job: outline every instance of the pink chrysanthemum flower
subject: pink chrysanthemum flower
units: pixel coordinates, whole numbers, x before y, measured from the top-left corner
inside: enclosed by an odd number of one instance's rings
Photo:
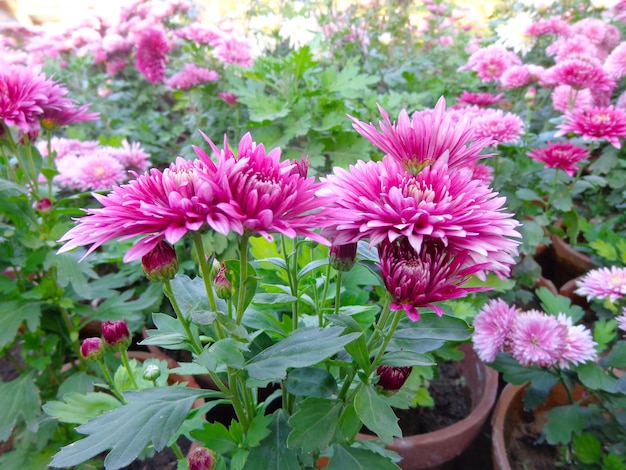
[[[168,88],[186,90],[198,85],[212,81],[215,81],[219,79],[219,75],[216,71],[197,66],[194,64],[189,63],[184,65],[183,71],[175,74],[167,80]]]
[[[485,82],[498,81],[504,71],[513,65],[521,65],[522,63],[519,57],[515,53],[510,51],[501,45],[495,44],[480,49],[472,54],[465,65],[459,68],[459,71],[468,70],[475,71],[480,79]]]
[[[183,39],[200,44],[204,44],[214,46],[221,40],[222,33],[215,28],[215,27],[203,25],[198,23],[193,23],[173,31],[174,35]]]
[[[599,18],[587,17],[577,22],[572,25],[572,30],[574,34],[580,34],[586,37],[591,42],[599,46],[604,40],[607,30],[608,24]]]
[[[595,141],[605,139],[615,147],[619,149],[621,146],[620,139],[626,137],[626,111],[612,106],[605,107],[595,107],[587,109],[575,110],[565,114],[566,120],[564,123],[557,126],[559,130],[555,136],[563,136],[570,132],[582,135],[583,138]]]
[[[505,199],[497,196],[489,187],[472,178],[472,168],[465,168],[450,172],[444,158],[425,168],[417,176],[406,172],[397,160],[386,156],[381,162],[367,162],[360,161],[349,169],[335,168],[334,173],[322,178],[325,185],[319,194],[335,198],[329,216],[331,220],[326,232],[338,244],[346,244],[369,238],[370,245],[376,245],[386,240],[392,242],[401,237],[407,237],[414,250],[418,253],[422,251],[422,244],[430,240],[440,242],[452,254],[467,252],[469,260],[476,264],[488,263],[487,270],[502,274],[507,274],[517,252],[518,222],[502,211]]]
[[[625,269],[614,266],[595,269],[590,271],[575,283],[577,287],[575,293],[581,296],[586,296],[589,301],[596,299],[604,299],[608,298],[611,302],[615,302],[626,295],[626,268]]]
[[[58,252],[65,252],[79,246],[91,245],[86,252],[85,257],[104,243],[118,238],[122,240],[138,236],[144,236],[125,254],[124,262],[139,259],[153,249],[164,239],[173,245],[177,242],[189,231],[197,231],[207,226],[226,236],[235,227],[241,227],[241,222],[231,215],[226,216],[217,205],[225,199],[210,176],[215,174],[215,164],[208,159],[189,161],[179,158],[162,172],[154,168],[144,175],[138,176],[127,184],[116,187],[106,195],[93,194],[103,207],[92,209],[84,209],[87,215],[77,220],[78,224],[61,237],[59,241],[66,242]]]
[[[493,167],[485,164],[476,164],[472,169],[472,179],[478,180],[485,185],[489,185],[493,180]]]
[[[573,110],[583,109],[591,107],[594,105],[594,100],[591,91],[588,89],[575,89],[568,85],[557,85],[554,89],[551,95],[553,108],[564,113]]]
[[[474,105],[478,106],[485,107],[492,105],[500,101],[505,95],[502,93],[495,95],[485,92],[474,93],[464,90],[457,100],[458,103],[469,105]]]
[[[526,86],[534,81],[529,68],[525,65],[513,65],[503,72],[500,78],[500,83],[503,88],[508,89],[512,89]]]
[[[69,173],[65,179],[65,181],[72,181],[68,187],[82,191],[97,190],[107,190],[118,184],[122,183],[126,178],[126,173],[122,164],[114,157],[104,150],[76,158],[71,156],[66,157],[57,162],[57,167],[63,178],[65,172]]]
[[[524,366],[536,365],[542,367],[550,367],[557,364],[567,344],[567,330],[555,317],[536,310],[530,310],[514,317],[510,337],[510,351],[513,357]]]
[[[368,124],[351,117],[354,129],[388,155],[402,163],[407,170],[413,173],[419,173],[425,166],[430,165],[446,154],[450,169],[472,165],[479,159],[486,155],[480,155],[481,151],[493,142],[486,136],[477,139],[473,133],[471,120],[463,118],[456,122],[452,119],[450,112],[446,112],[446,100],[441,96],[434,109],[427,112],[416,112],[411,119],[405,109],[401,111],[397,122],[392,123],[387,112],[379,105],[379,110],[383,118],[379,123],[380,131],[372,124]]]
[[[149,161],[150,156],[142,147],[140,143],[136,142],[131,144],[126,140],[122,140],[122,148],[109,148],[109,154],[117,159],[127,170],[131,170],[139,172],[143,172],[149,168],[151,164]]]
[[[615,81],[609,77],[602,67],[593,65],[587,61],[578,59],[567,59],[555,64],[549,72],[557,83],[568,85],[577,89],[591,88],[601,90],[612,90],[615,86]]]
[[[234,105],[238,103],[237,95],[233,93],[225,92],[219,92],[218,95],[223,101],[230,105]]]
[[[486,362],[491,362],[495,360],[498,353],[505,350],[505,346],[511,329],[514,317],[522,313],[515,307],[511,307],[501,299],[491,299],[488,304],[484,306],[476,316],[473,323],[474,331],[472,338],[474,348],[480,358]]]
[[[563,36],[567,36],[571,35],[571,26],[564,20],[558,17],[551,17],[546,19],[540,19],[532,23],[526,30],[526,34],[532,36],[550,35]]]
[[[232,34],[224,35],[218,44],[214,48],[214,56],[226,64],[237,64],[244,67],[251,67],[253,63],[252,53],[250,45],[246,40]]]
[[[622,314],[614,318],[617,322],[618,328],[624,332],[626,332],[626,308],[625,306],[622,310]]]
[[[566,341],[558,364],[563,368],[569,368],[571,364],[575,365],[589,361],[595,360],[597,356],[597,352],[595,348],[597,344],[592,337],[591,331],[587,329],[584,325],[573,325],[571,317],[561,313],[557,316],[557,320],[566,327]]]
[[[166,53],[171,49],[165,33],[161,28],[149,28],[141,33],[137,46],[136,53],[136,67],[145,77],[150,83],[157,83],[162,81],[165,75],[165,64],[167,61]]]
[[[269,240],[273,239],[270,233],[280,233],[291,238],[301,235],[326,245],[330,244],[327,239],[312,230],[324,227],[326,212],[324,205],[327,199],[314,195],[320,189],[321,184],[301,173],[297,164],[286,160],[280,161],[281,152],[280,148],[275,148],[266,153],[264,146],[253,142],[250,133],[246,133],[239,143],[236,157],[231,150],[225,135],[223,149],[219,149],[206,135],[202,134],[211,147],[218,160],[215,177],[211,175],[203,178],[214,179],[228,197],[220,207],[233,221],[233,229],[239,233],[260,234]],[[202,149],[194,146],[195,153],[204,161],[209,159]]]
[[[626,75],[626,42],[622,42],[609,54],[605,61],[604,66],[604,70],[614,79],[618,80]]]
[[[518,115],[500,110],[490,109],[486,109],[478,116],[473,119],[472,122],[475,137],[481,139],[490,138],[497,144],[495,145],[515,142],[524,132],[524,122]]]
[[[544,163],[546,168],[556,168],[565,171],[569,176],[573,176],[578,170],[577,163],[588,157],[588,149],[575,145],[569,142],[549,142],[547,147],[536,148],[527,154],[531,158]]]
[[[583,35],[571,35],[573,36],[563,37],[558,39],[552,44],[546,48],[546,54],[550,56],[555,56],[555,61],[558,62],[574,57],[598,58],[600,54],[598,47],[592,43]]]
[[[418,308],[431,307],[438,315],[442,315],[443,311],[435,302],[463,297],[468,293],[483,290],[487,288],[466,288],[462,287],[472,274],[476,273],[487,266],[477,265],[464,267],[467,253],[458,253],[455,257],[439,243],[424,243],[419,252],[415,251],[406,238],[392,242],[383,242],[379,247],[381,275],[387,290],[393,299],[389,306],[392,311],[404,309],[411,321],[418,321],[420,317]]]

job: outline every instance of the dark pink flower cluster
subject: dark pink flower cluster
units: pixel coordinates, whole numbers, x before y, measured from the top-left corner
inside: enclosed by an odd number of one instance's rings
[[[564,170],[568,175],[573,176],[578,170],[578,163],[588,157],[589,152],[587,148],[582,147],[575,145],[570,142],[549,142],[547,146],[534,149],[526,155],[536,160],[544,163],[546,168],[554,168]]]
[[[146,78],[150,83],[157,83],[163,81],[165,74],[165,65],[168,59],[167,54],[171,48],[165,33],[161,28],[150,28],[141,33],[137,44],[136,59],[136,64],[137,68]]]

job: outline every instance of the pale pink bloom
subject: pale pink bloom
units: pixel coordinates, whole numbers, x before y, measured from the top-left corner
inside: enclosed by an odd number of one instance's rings
[[[580,279],[576,281],[577,288],[575,293],[581,296],[586,296],[589,301],[596,299],[602,300],[608,298],[611,302],[615,302],[626,295],[626,268],[621,268],[614,266],[595,269],[590,271]]]
[[[447,35],[445,35],[439,37],[439,44],[444,47],[450,46],[454,41],[454,40],[451,36]]]
[[[573,325],[571,317],[559,312],[557,319],[560,323],[566,327],[566,337],[565,346],[559,359],[559,365],[563,368],[569,368],[571,364],[575,365],[596,359],[597,355],[595,347],[598,344],[593,340],[591,332],[583,325]]]
[[[170,46],[165,33],[161,28],[150,28],[141,32],[137,46],[136,53],[136,67],[146,78],[150,83],[157,83],[163,81],[165,74],[165,64],[168,60],[166,55],[170,50]]]
[[[324,207],[328,200],[315,194],[321,187],[321,183],[316,183],[314,178],[308,178],[298,170],[298,165],[288,160],[281,161],[281,148],[275,148],[266,153],[264,146],[253,142],[250,134],[246,133],[239,142],[236,157],[224,136],[224,149],[219,149],[206,135],[202,134],[211,147],[218,161],[215,174],[200,174],[201,178],[218,184],[226,199],[220,207],[231,220],[232,230],[242,234],[259,234],[270,240],[274,240],[270,233],[280,233],[288,237],[305,236],[320,243],[329,245],[328,240],[312,230],[325,226],[326,211]],[[194,146],[194,151],[204,161],[209,159],[204,150]]]
[[[144,172],[149,168],[151,164],[149,161],[150,155],[144,150],[139,142],[134,142],[131,144],[125,139],[123,139],[121,148],[113,148],[109,147],[108,153],[118,160],[126,170],[131,170],[139,172]]]
[[[554,89],[551,95],[553,108],[564,113],[571,110],[588,108],[594,106],[594,100],[591,91],[588,89],[575,89],[568,85],[557,85]]]
[[[609,75],[610,76],[615,79],[618,80],[626,75],[626,42],[622,42],[610,53],[606,59],[604,64],[604,68]]]
[[[608,24],[599,18],[587,17],[577,22],[572,25],[573,34],[580,34],[586,37],[591,42],[596,45],[600,45],[604,41],[607,31]]]
[[[556,127],[560,130],[554,135],[561,136],[571,133],[580,134],[586,139],[595,141],[605,139],[615,147],[619,149],[621,146],[620,139],[626,137],[626,111],[612,106],[606,107],[596,107],[579,110],[574,110],[565,114],[566,121]]]
[[[546,35],[567,36],[571,35],[571,26],[564,20],[558,17],[552,17],[545,19],[540,19],[533,22],[526,30],[526,35],[537,36]]]
[[[98,141],[83,141],[72,139],[52,137],[50,144],[51,148],[56,154],[55,158],[60,159],[68,155],[80,156],[86,154],[95,152],[100,145]],[[37,148],[44,157],[48,155],[47,150],[47,142],[42,141],[37,144]]]
[[[234,35],[225,35],[214,48],[214,55],[225,64],[237,64],[246,67],[251,67],[253,62],[250,44],[246,40]]]
[[[556,168],[565,171],[569,176],[573,176],[578,169],[577,163],[588,157],[588,149],[575,145],[569,142],[549,142],[547,147],[536,148],[527,154],[531,158],[544,163],[546,168]]]
[[[578,59],[566,59],[556,64],[549,70],[557,83],[568,85],[578,89],[586,88],[611,91],[615,86],[615,81],[607,75],[603,68],[592,64],[587,61]]]
[[[193,23],[173,31],[174,35],[175,35],[186,40],[195,42],[199,44],[205,44],[213,46],[217,44],[221,39],[222,33],[212,26],[207,26],[197,23]]]
[[[111,61],[108,61],[106,65],[107,74],[112,77],[116,76],[119,72],[125,68],[127,64],[127,60],[115,60]]]
[[[530,310],[514,317],[510,337],[510,352],[517,361],[524,366],[535,365],[541,367],[550,367],[557,364],[567,344],[567,330],[555,317],[536,310]]]
[[[127,39],[123,37],[119,34],[110,32],[106,34],[102,39],[102,48],[106,53],[112,54],[118,52],[127,52],[131,50],[133,46],[131,42]]]
[[[114,157],[110,155],[104,149],[98,152],[78,158],[75,163],[76,167],[72,170],[74,178],[73,184],[73,188],[82,191],[111,189],[114,186],[123,182],[126,178],[126,173],[122,164]],[[60,167],[63,161],[56,164]]]
[[[424,243],[419,252],[415,251],[405,237],[393,242],[386,241],[381,244],[378,249],[380,260],[381,275],[386,288],[393,300],[388,307],[393,311],[404,309],[411,321],[419,321],[419,308],[430,307],[439,315],[444,314],[441,308],[433,303],[463,297],[469,293],[489,289],[478,287],[462,287],[471,275],[476,273],[485,267],[481,265],[472,265],[464,267],[467,253],[461,252],[454,256],[439,243]]]
[[[458,103],[462,103],[468,105],[475,105],[484,107],[492,105],[500,101],[505,95],[502,93],[495,95],[486,92],[482,92],[474,93],[464,90],[460,96],[457,100]]]
[[[472,54],[465,65],[459,68],[459,71],[468,70],[475,71],[480,79],[485,82],[494,81],[498,81],[505,70],[514,65],[521,65],[521,61],[518,55],[510,51],[503,46],[494,44],[478,50]]]
[[[515,306],[511,307],[501,299],[491,299],[487,305],[483,306],[473,320],[474,332],[472,336],[473,346],[481,360],[487,362],[491,362],[495,360],[498,353],[504,351],[513,322],[514,317],[522,313]]]
[[[514,65],[505,70],[500,78],[500,83],[503,88],[510,89],[522,87],[538,81],[544,71],[543,67],[530,64],[524,64],[520,65]]]
[[[429,241],[439,241],[451,254],[468,252],[468,260],[475,264],[489,263],[487,270],[502,274],[507,274],[517,252],[518,222],[502,211],[506,199],[497,196],[489,187],[474,179],[470,168],[459,168],[451,172],[444,159],[440,159],[431,166],[427,166],[417,175],[406,172],[400,162],[388,156],[379,162],[358,162],[347,170],[337,167],[333,173],[321,179],[325,185],[320,194],[335,198],[330,213],[331,223],[326,231],[337,245],[352,243],[368,238],[370,245],[377,245],[386,240],[392,242],[401,237],[407,237],[414,250],[418,253],[422,251],[422,244]]]
[[[626,110],[626,91],[624,92],[622,92],[618,98],[615,105],[617,109],[618,108],[624,110]]]
[[[606,51],[610,51],[617,47],[620,42],[621,38],[621,34],[618,28],[611,24],[607,24],[607,28],[605,32],[605,36],[603,41],[600,46]]]
[[[614,318],[617,322],[618,328],[624,332],[626,332],[626,308],[625,306],[622,310],[622,314]]]
[[[554,43],[546,48],[546,55],[555,56],[555,61],[558,62],[571,57],[578,57],[597,58],[600,54],[598,47],[589,41],[585,36],[579,35],[572,35],[574,36],[565,37],[557,39]]]
[[[493,180],[493,167],[485,164],[476,164],[473,168],[472,174],[472,178],[480,181],[484,184],[489,185]]]
[[[524,122],[518,115],[500,110],[490,109],[485,109],[480,116],[475,117],[472,121],[474,129],[474,136],[479,139],[484,138],[492,138],[496,143],[496,145],[515,142],[524,132]]]
[[[420,171],[424,166],[432,164],[438,159],[445,155],[450,168],[473,165],[477,160],[485,156],[480,154],[484,148],[488,147],[492,142],[488,137],[478,138],[473,134],[473,123],[467,118],[463,118],[454,123],[450,113],[446,111],[446,103],[443,97],[438,100],[434,109],[415,113],[410,118],[405,109],[401,111],[397,122],[391,122],[388,113],[379,105],[379,110],[383,118],[379,123],[380,131],[372,124],[367,124],[350,116],[354,129],[385,153],[403,164],[407,170],[416,173]]]
[[[168,88],[186,90],[198,85],[208,82],[218,80],[220,75],[215,71],[204,68],[188,62],[184,67],[183,71],[175,74],[167,80]]]

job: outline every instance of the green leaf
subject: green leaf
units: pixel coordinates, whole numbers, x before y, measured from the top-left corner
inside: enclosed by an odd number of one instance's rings
[[[194,430],[190,433],[193,438],[201,442],[210,443],[210,448],[215,452],[219,454],[224,454],[232,450],[237,447],[237,441],[233,439],[228,430],[221,422],[209,422],[204,425],[202,429],[198,430]]]
[[[221,372],[226,371],[226,367],[231,367],[235,369],[242,369],[246,363],[242,352],[242,348],[246,348],[244,344],[238,342],[232,338],[225,338],[217,341],[204,351],[196,358],[196,362],[204,366],[211,372]]]
[[[526,188],[521,188],[516,191],[515,194],[519,199],[526,201],[539,201],[543,199],[534,191],[530,189]]]
[[[441,318],[436,313],[422,312],[418,322],[413,322],[406,318],[401,321],[393,338],[408,339],[435,339],[449,341],[464,341],[470,338],[472,330],[464,320],[444,314]]]
[[[502,374],[505,381],[516,385],[521,385],[528,381],[532,382],[535,387],[542,389],[550,389],[557,381],[555,377],[548,371],[535,366],[524,367],[510,355],[505,353],[499,353],[495,361],[488,365]]]
[[[411,351],[392,351],[384,354],[382,361],[383,364],[396,367],[413,366],[431,366],[436,364],[431,356]]]
[[[77,393],[69,393],[64,396],[62,401],[51,401],[43,405],[43,409],[46,414],[57,419],[62,422],[77,424],[83,424],[96,417],[106,412],[121,406],[121,403],[110,394],[99,392],[85,394]]]
[[[287,438],[291,430],[287,420],[287,414],[285,410],[280,409],[272,415],[274,418],[270,427],[270,434],[262,441],[260,446],[252,448],[249,453],[244,468],[248,470],[258,470],[260,465],[263,468],[275,470],[298,470],[301,468],[298,460],[298,453],[287,446]]]
[[[567,444],[571,442],[573,434],[580,434],[585,426],[585,418],[582,408],[578,405],[569,405],[565,406],[561,406],[550,409],[546,414],[548,421],[544,426],[543,430],[549,443],[554,445],[559,444]]]
[[[323,259],[321,260],[316,260],[312,261],[305,266],[299,271],[297,276],[298,280],[302,279],[305,275],[309,273],[322,266],[324,266],[328,265],[329,261],[328,259]]]
[[[558,315],[559,313],[563,313],[567,315],[571,318],[573,323],[577,323],[584,315],[584,311],[580,306],[572,304],[569,298],[559,295],[553,294],[550,290],[545,287],[539,287],[535,292],[541,301],[541,305],[545,312],[551,315]]]
[[[64,287],[71,283],[74,290],[82,299],[92,299],[91,289],[88,283],[88,278],[96,279],[99,275],[92,269],[92,265],[88,261],[78,262],[83,253],[74,251],[58,254],[54,251],[50,251],[46,257],[43,267],[47,270],[53,266],[57,267],[58,282],[59,286]]]
[[[193,403],[204,392],[183,387],[160,387],[134,392],[129,392],[125,395],[128,403],[96,418],[76,428],[77,432],[89,436],[62,448],[53,458],[50,467],[67,467],[76,465],[105,451],[111,449],[104,461],[107,470],[117,470],[129,464],[139,456],[146,446],[152,443],[156,451],[162,451],[170,438],[178,429],[189,412]]]
[[[353,357],[359,367],[365,370],[369,368],[370,363],[369,352],[366,341],[365,336],[361,335],[354,341],[345,346],[346,351]],[[330,322],[343,327],[346,328],[345,332],[362,332],[361,326],[355,319],[350,316],[341,314],[343,315],[332,315],[327,317]]]
[[[338,420],[343,404],[335,400],[329,400],[322,398],[310,397],[303,400],[299,405],[295,413],[289,419],[289,423],[293,429],[289,435],[287,442],[288,446],[292,449],[299,449],[305,452],[310,452],[323,450],[327,448],[333,439],[338,424]]]
[[[573,449],[578,459],[585,464],[601,464],[602,460],[602,445],[599,439],[588,433],[582,433],[584,434],[574,436],[573,441]]]
[[[21,324],[26,321],[31,331],[36,329],[39,324],[41,313],[41,302],[23,302],[15,301],[0,302],[0,337],[0,349],[9,344],[12,343]]]
[[[358,337],[361,333],[351,333],[341,336],[345,329],[341,327],[331,327],[329,328],[306,328],[298,329],[288,337],[263,351],[250,360],[246,368],[250,377],[260,380],[279,380],[284,379],[288,368],[297,367],[307,367],[318,363],[343,349],[344,346]]]
[[[370,450],[356,448],[337,444],[333,446],[333,454],[325,470],[399,470],[400,468],[388,458],[381,455]]]
[[[255,447],[259,445],[264,438],[270,434],[270,426],[274,420],[274,415],[267,415],[257,414],[254,418],[249,427],[245,436],[244,444],[246,444],[250,447]]]
[[[0,442],[6,441],[11,435],[13,428],[20,423],[25,422],[30,431],[35,432],[38,427],[38,419],[40,403],[39,391],[33,380],[33,373],[27,373],[10,382],[0,382],[0,418]]]
[[[620,368],[626,368],[626,341],[619,341],[614,344],[606,358],[606,364],[611,367]]]
[[[365,426],[378,435],[381,440],[386,443],[391,443],[394,436],[402,437],[402,432],[398,424],[398,419],[390,405],[378,394],[373,385],[363,385],[357,392],[354,399],[354,406],[357,414]]]
[[[178,274],[170,282],[172,291],[178,306],[183,314],[189,319],[191,310],[198,310],[211,311],[208,300],[204,282],[200,276],[193,279],[185,275]]]
[[[609,320],[599,319],[595,321],[593,329],[593,338],[598,344],[597,349],[602,350],[606,349],[606,346],[612,342],[615,338],[617,334],[617,322],[613,319]]]
[[[603,390],[614,394],[617,390],[617,378],[610,376],[594,362],[590,361],[579,365],[575,369],[579,379],[584,386],[592,390]]]
[[[331,396],[337,392],[337,384],[333,375],[325,369],[310,367],[295,369],[290,372],[285,380],[284,385],[288,392],[296,396],[304,396],[326,398]]]
[[[151,329],[146,332],[148,337],[139,342],[139,345],[156,345],[170,349],[185,349],[187,342],[187,336],[179,320],[163,313],[152,313],[152,320],[157,329]]]

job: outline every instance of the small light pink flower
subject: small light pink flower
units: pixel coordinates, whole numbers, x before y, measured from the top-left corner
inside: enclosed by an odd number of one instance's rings
[[[618,80],[626,75],[626,42],[622,42],[609,54],[604,63],[604,68],[609,75],[610,76],[615,79]]]
[[[524,366],[536,365],[542,367],[550,367],[557,364],[567,344],[567,329],[555,317],[536,310],[530,310],[514,317],[510,337],[510,351],[513,357]]]
[[[554,16],[546,19],[539,19],[531,24],[526,30],[526,34],[532,36],[550,35],[563,36],[571,36],[571,26],[564,20],[559,17]]]
[[[590,88],[611,91],[615,86],[615,81],[609,77],[602,67],[594,65],[587,61],[578,59],[566,59],[553,66],[550,72],[557,83],[568,85],[578,89]]]
[[[498,353],[505,350],[505,346],[512,326],[514,317],[522,313],[515,307],[511,307],[501,299],[491,299],[480,311],[475,317],[473,322],[474,330],[472,338],[474,348],[481,359],[486,362],[491,362],[495,360]]]
[[[485,92],[474,93],[464,90],[461,95],[457,100],[458,103],[462,103],[468,105],[474,105],[484,107],[489,106],[495,104],[501,100],[505,95],[502,93],[495,95]]]
[[[77,166],[71,170],[74,176],[73,187],[82,191],[97,190],[107,190],[118,184],[122,183],[126,178],[126,173],[124,168],[120,162],[114,157],[108,154],[107,150],[103,150],[92,154],[86,155],[76,159],[74,163]],[[58,168],[63,168],[63,160],[57,164]]]
[[[490,109],[486,109],[471,121],[474,128],[474,134],[476,138],[492,138],[497,144],[511,143],[517,141],[524,132],[524,122],[518,115],[500,110]]]
[[[530,71],[526,65],[513,65],[503,72],[500,78],[500,84],[505,89],[513,89],[523,87],[533,82]]]
[[[480,49],[472,54],[465,65],[458,69],[461,71],[466,70],[475,71],[480,79],[485,82],[494,81],[498,81],[502,75],[504,71],[513,65],[521,65],[522,63],[519,57],[515,53],[508,50],[503,46],[497,44],[493,44],[484,48]]]
[[[549,142],[547,147],[536,148],[527,154],[531,158],[544,163],[546,168],[556,168],[565,171],[569,176],[573,176],[578,169],[577,163],[588,157],[588,149],[575,145],[570,142]]]
[[[584,58],[588,60],[597,59],[600,54],[598,47],[592,43],[583,35],[579,34],[560,38],[546,48],[546,54],[550,56],[555,56],[555,61],[558,62],[571,58]]]
[[[574,34],[580,34],[586,37],[588,40],[594,44],[599,45],[603,42],[607,31],[608,23],[598,18],[586,17],[573,24],[572,29]]]
[[[594,101],[591,91],[588,89],[575,89],[568,85],[557,85],[554,89],[551,95],[553,108],[564,113],[572,110],[593,107]]]
[[[589,301],[596,299],[608,299],[612,302],[615,302],[623,297],[626,293],[626,268],[621,268],[614,266],[595,269],[590,271],[575,283],[577,287],[575,293],[581,296],[586,296]]]
[[[571,317],[561,313],[557,316],[557,320],[566,327],[566,342],[560,358],[559,363],[562,368],[569,368],[571,364],[578,364],[595,360],[597,356],[597,352],[595,348],[597,344],[592,337],[591,331],[587,329],[584,325],[573,325]]]
[[[622,310],[622,314],[616,317],[615,320],[617,321],[618,327],[618,328],[624,332],[626,332],[626,308],[625,306]]]
[[[144,150],[139,142],[133,142],[131,145],[125,138],[122,142],[122,147],[116,148],[108,147],[108,153],[119,161],[126,170],[131,170],[139,172],[143,172],[149,168],[151,164],[149,161],[150,155]]]
[[[168,79],[167,82],[168,88],[186,90],[198,85],[209,82],[218,80],[219,76],[216,71],[197,66],[194,64],[189,63],[184,65],[183,71],[175,74]]]
[[[612,106],[605,107],[596,107],[579,110],[574,110],[565,114],[566,121],[556,127],[560,130],[556,133],[556,137],[565,135],[571,132],[582,135],[586,139],[595,141],[605,139],[615,147],[619,149],[621,146],[620,139],[626,137],[626,111]]]

